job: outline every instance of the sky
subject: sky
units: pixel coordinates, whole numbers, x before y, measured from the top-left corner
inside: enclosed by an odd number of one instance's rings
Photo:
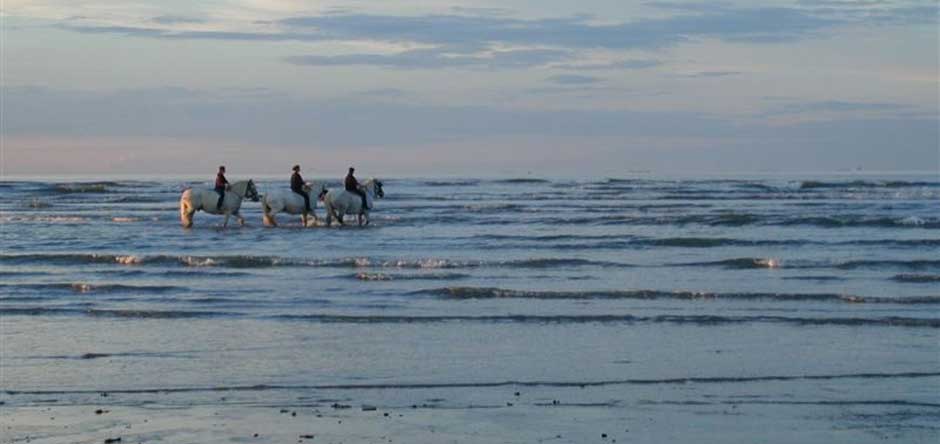
[[[940,171],[940,84],[938,0],[754,0],[750,1],[502,0],[201,0],[136,1],[132,0],[0,0],[0,143],[0,175],[164,175],[211,174],[223,163],[231,176],[287,173],[296,162],[309,173],[340,177],[351,164],[367,175],[479,176],[516,175],[614,177],[645,172],[729,173],[845,171]]]

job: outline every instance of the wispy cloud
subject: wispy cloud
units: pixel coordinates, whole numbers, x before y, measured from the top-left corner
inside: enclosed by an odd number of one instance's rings
[[[553,66],[554,68],[563,69],[567,69],[583,71],[604,70],[622,70],[645,69],[660,66],[664,64],[662,60],[648,59],[632,59],[602,63],[566,64]]]
[[[766,36],[797,38],[836,24],[835,20],[813,16],[794,8],[754,8],[750,9],[719,9],[714,12],[680,15],[664,18],[641,19],[617,24],[593,24],[588,17],[574,17],[530,20],[500,17],[447,15],[397,16],[360,14],[295,17],[284,19],[279,22],[294,31],[312,30],[336,40],[366,39],[388,41],[407,41],[441,45],[454,45],[490,43],[496,42],[518,45],[555,45],[567,47],[620,49],[639,48],[653,49],[677,44],[694,37],[708,37],[736,39],[760,39]]]
[[[861,102],[831,100],[827,101],[801,102],[788,103],[776,106],[766,113],[769,115],[773,115],[796,114],[814,112],[827,112],[836,113],[859,112],[891,112],[911,109],[911,106],[897,103],[877,102]]]
[[[861,22],[882,23],[924,23],[936,18],[936,6],[868,7],[872,3],[824,1],[825,5],[840,4],[838,14],[802,6],[741,8],[725,3],[682,3],[663,1],[646,5],[677,12],[672,16],[639,18],[621,23],[599,23],[588,16],[530,19],[512,17],[502,9],[451,9],[456,13],[409,16],[340,12],[317,15],[288,17],[241,29],[186,29],[186,24],[201,23],[199,18],[169,15],[152,18],[149,26],[91,23],[86,20],[64,22],[60,27],[82,33],[108,33],[158,39],[204,39],[238,41],[295,41],[376,42],[425,46],[433,48],[396,53],[357,53],[340,55],[302,54],[285,59],[290,63],[315,66],[370,65],[400,68],[471,67],[505,68],[538,66],[549,62],[572,63],[577,60],[573,53],[584,49],[623,50],[654,50],[704,38],[755,44],[779,43],[816,37],[839,25]],[[653,60],[627,60],[607,65],[587,65],[582,69],[640,69],[655,66],[661,62]]]
[[[589,85],[598,83],[604,80],[597,77],[572,74],[562,74],[550,77],[546,80],[553,83],[561,85]]]
[[[496,43],[525,46],[556,46],[572,48],[651,49],[674,45],[696,37],[706,37],[759,40],[766,36],[797,38],[839,23],[831,19],[817,17],[793,8],[750,8],[746,9],[719,9],[715,12],[676,15],[672,17],[639,19],[630,22],[611,24],[594,24],[588,17],[580,16],[544,19],[524,19],[495,16],[469,15],[439,15],[405,16],[345,13],[284,18],[275,22],[276,29],[266,32],[231,31],[227,32],[197,31],[181,31],[167,28],[114,25],[90,25],[82,23],[68,23],[62,26],[74,31],[101,33],[109,32],[159,38],[204,38],[234,40],[308,40],[413,42],[444,46],[490,46]]]
[[[692,78],[716,78],[721,77],[736,76],[744,73],[740,71],[702,71],[700,72],[690,73],[681,75],[681,77]]]
[[[286,62],[298,65],[321,66],[341,66],[366,65],[406,69],[435,68],[446,68],[450,67],[496,69],[521,68],[544,65],[551,62],[571,57],[570,51],[549,49],[510,50],[468,54],[456,53],[447,48],[436,48],[407,51],[393,54],[356,54],[329,56],[311,55],[285,57]]]
[[[171,15],[163,15],[157,16],[150,19],[153,23],[162,25],[183,24],[201,23],[205,23],[207,19],[196,17],[181,16]]]

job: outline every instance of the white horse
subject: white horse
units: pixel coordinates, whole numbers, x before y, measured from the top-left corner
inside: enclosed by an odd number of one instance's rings
[[[239,221],[240,225],[244,226],[245,222],[239,211],[243,199],[247,198],[255,201],[259,201],[257,190],[252,180],[234,182],[225,193],[221,209],[217,205],[219,195],[215,190],[203,187],[189,188],[183,191],[180,200],[180,212],[181,222],[184,228],[190,228],[193,224],[193,217],[197,210],[202,210],[210,214],[225,215],[223,227],[226,227],[230,216],[234,215]]]
[[[341,225],[345,225],[343,219],[346,214],[356,214],[358,217],[358,222],[360,226],[369,224],[369,220],[368,216],[369,212],[369,208],[362,208],[362,200],[360,196],[344,189],[335,189],[327,192],[323,199],[326,212],[326,225],[330,226],[334,217],[336,218]],[[366,194],[367,203],[371,208],[373,199],[384,197],[383,185],[381,181],[374,179],[370,179],[362,184],[361,188]]]
[[[327,191],[326,187],[322,184],[307,182],[302,189],[310,195],[310,212],[313,216],[313,221],[308,221],[308,214],[303,197],[291,190],[280,189],[264,194],[261,200],[264,224],[270,226],[277,226],[275,215],[280,212],[284,212],[290,214],[300,214],[303,226],[308,227],[315,224],[317,220],[315,209],[317,200],[321,200]],[[316,197],[311,192],[315,190],[317,191]]]

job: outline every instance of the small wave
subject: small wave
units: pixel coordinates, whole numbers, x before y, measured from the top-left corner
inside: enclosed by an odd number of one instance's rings
[[[694,300],[770,301],[787,302],[791,301],[864,303],[883,304],[940,304],[940,296],[906,297],[874,297],[829,293],[726,293],[683,291],[637,290],[551,291],[506,289],[490,287],[445,287],[421,290],[414,293],[459,299],[628,299],[648,300],[655,299]]]
[[[151,196],[136,194],[132,195],[122,196],[107,199],[107,203],[111,204],[120,203],[158,203],[165,202],[167,199],[159,195],[155,196]]]
[[[736,258],[716,261],[673,264],[677,266],[718,266],[730,269],[773,269],[782,267],[782,261],[774,258]]]
[[[361,272],[351,275],[355,279],[365,281],[422,280],[456,280],[470,277],[470,275],[459,273],[445,273],[423,274],[400,274],[378,273]]]
[[[398,316],[317,314],[282,314],[265,317],[278,320],[324,323],[366,324],[407,324],[411,323],[426,324],[461,322],[543,324],[663,323],[711,326],[756,323],[775,323],[799,325],[836,326],[870,326],[940,328],[940,318],[902,317],[897,316],[881,317],[860,317],[840,318],[818,317],[754,316],[683,315],[638,316],[625,314],[595,315],[531,315],[519,314],[479,316],[459,315]],[[106,309],[55,308],[45,307],[0,307],[0,315],[7,316],[83,316],[107,318],[160,319],[180,319],[222,317],[244,317],[241,313],[210,311]]]
[[[480,184],[480,180],[471,179],[466,180],[455,180],[449,181],[445,180],[437,181],[427,181],[421,183],[425,186],[436,187],[464,187],[475,186]]]
[[[735,376],[688,377],[649,379],[573,380],[500,380],[487,382],[399,383],[394,382],[358,384],[298,385],[253,385],[158,387],[114,388],[103,390],[78,389],[74,390],[49,389],[45,390],[6,390],[5,393],[12,396],[25,395],[35,395],[46,396],[53,395],[98,394],[104,391],[108,393],[121,394],[193,393],[204,392],[249,392],[319,390],[380,390],[471,389],[509,387],[517,386],[526,387],[553,387],[557,388],[598,387],[620,385],[667,385],[752,383],[756,382],[857,379],[906,379],[937,378],[940,374],[934,370],[927,372],[869,373],[818,374]],[[940,404],[902,401],[887,401],[892,405],[923,406],[940,407]],[[835,405],[854,405],[860,402],[842,401],[830,401]],[[872,401],[862,401],[862,403],[872,405]],[[881,405],[886,401],[874,401]]]
[[[291,260],[283,258],[262,256],[229,256],[211,257],[189,256],[170,256],[166,255],[144,256],[94,253],[70,253],[58,254],[53,253],[49,254],[22,254],[0,255],[0,263],[6,262],[20,264],[36,263],[48,265],[74,265],[97,264],[140,265],[144,264],[179,265],[194,267],[225,266],[236,268],[244,268],[274,266],[284,264],[291,265]]]
[[[4,288],[14,290],[18,289],[37,290],[66,290],[77,293],[124,293],[128,292],[137,293],[162,293],[184,289],[183,287],[160,285],[137,285],[115,284],[76,282],[74,283],[38,283],[0,284],[0,288]]]
[[[885,317],[843,318],[764,316],[675,315],[642,316],[626,315],[520,315],[463,316],[459,315],[445,316],[398,316],[317,314],[297,315],[277,315],[272,317],[282,320],[327,323],[382,324],[471,322],[553,324],[604,323],[657,323],[703,325],[721,325],[755,323],[777,323],[803,325],[872,326],[914,327],[940,328],[940,318]]]
[[[892,279],[897,282],[914,283],[925,283],[940,282],[940,275],[932,274],[897,274]]]
[[[915,270],[931,269],[940,268],[940,260],[920,259],[913,259],[911,260],[860,260],[843,262],[835,265],[835,268],[844,269],[875,268],[903,268]]]
[[[720,227],[765,226],[813,226],[825,228],[861,228],[865,227],[884,228],[912,228],[931,229],[940,228],[940,218],[927,218],[915,216],[895,217],[877,217],[853,215],[807,216],[791,216],[742,213],[727,213],[723,214],[683,214],[648,216],[640,215],[606,214],[596,216],[556,217],[543,217],[539,222],[556,225],[608,225],[612,226],[629,225],[643,226],[648,225],[675,225],[679,226],[692,225],[700,225]],[[466,219],[453,219],[458,222]]]
[[[667,264],[667,266],[690,267],[700,266],[705,267],[721,267],[729,269],[765,269],[772,268],[805,269],[830,268],[846,270],[859,269],[901,269],[922,270],[940,268],[940,260],[925,259],[895,260],[886,259],[882,260],[855,260],[840,262],[797,260],[787,261],[771,258],[735,258],[723,260],[687,263]]]
[[[15,277],[38,276],[46,276],[52,274],[44,271],[37,271],[33,270],[25,271],[18,271],[4,270],[0,272],[0,277]]]
[[[494,180],[493,183],[504,184],[535,184],[550,183],[550,181],[546,179],[534,178],[510,178],[506,179]]]
[[[643,241],[644,244],[655,246],[680,247],[689,248],[706,248],[728,246],[753,246],[779,243],[794,244],[800,241],[753,241],[725,238],[709,238],[687,237],[674,237],[672,238],[652,239]]]
[[[6,215],[0,218],[0,223],[36,223],[59,224],[71,224],[86,223],[90,221],[90,218],[79,216],[62,216],[40,215]]]
[[[145,219],[138,217],[113,217],[111,218],[112,222],[125,223],[130,223],[143,221]]]
[[[271,256],[234,255],[228,256],[178,256],[162,255],[146,256],[88,253],[51,254],[0,254],[0,263],[15,264],[67,265],[112,264],[131,266],[152,265],[194,267],[254,268],[283,267],[367,268],[432,269],[448,269],[494,267],[503,267],[525,269],[539,269],[577,267],[596,267],[629,268],[638,266],[626,263],[565,257],[542,257],[497,261],[469,260],[457,260],[438,258],[393,259],[365,257],[352,257],[328,259],[311,259]],[[785,261],[775,258],[735,258],[715,261],[665,264],[660,266],[695,267],[722,267],[730,269],[763,269],[786,268],[800,269],[823,268],[849,269],[868,268],[902,268],[916,270],[940,268],[940,260],[923,259],[907,260],[861,260],[842,262]]]
[[[229,316],[234,316],[235,313],[200,311],[162,310],[142,310],[120,309],[109,310],[101,309],[91,309],[82,311],[83,314],[94,317],[125,318],[154,319],[178,319],[199,318]]]
[[[836,276],[831,276],[825,275],[823,276],[786,276],[781,279],[788,280],[792,280],[813,281],[822,282],[843,281],[847,278]]]
[[[541,268],[574,267],[596,266],[605,267],[632,267],[632,265],[623,263],[571,258],[535,258],[522,260],[506,261],[496,265],[520,268]]]
[[[855,181],[832,182],[816,181],[805,181],[801,182],[799,187],[801,190],[822,189],[853,189],[862,188],[900,188],[923,187],[940,187],[940,182],[929,182],[921,181],[917,182],[899,181],[869,181],[857,180]]]
[[[528,206],[517,204],[510,204],[503,203],[499,204],[483,204],[465,205],[462,209],[472,213],[487,213],[498,212],[498,213],[510,211],[520,211],[526,209]]]
[[[0,315],[13,316],[41,316],[64,315],[81,315],[93,317],[118,318],[163,319],[178,319],[233,316],[238,314],[222,312],[198,311],[163,310],[146,310],[116,309],[112,310],[98,309],[61,308],[41,307],[0,307]]]
[[[43,209],[48,208],[52,206],[52,204],[46,201],[41,200],[37,198],[32,198],[29,202],[25,203],[26,207],[34,209]]]
[[[860,227],[905,228],[940,228],[940,219],[926,219],[915,216],[910,216],[901,218],[850,216],[815,216],[811,217],[802,217],[790,218],[778,221],[767,221],[766,224],[786,226],[805,225],[827,228]]]
[[[120,184],[116,182],[79,182],[77,183],[58,183],[53,185],[53,191],[57,193],[69,194],[70,193],[105,193],[109,192],[111,188],[120,186]]]
[[[608,178],[601,182],[594,182],[601,184],[645,184],[651,182],[647,179],[641,179],[619,178]]]

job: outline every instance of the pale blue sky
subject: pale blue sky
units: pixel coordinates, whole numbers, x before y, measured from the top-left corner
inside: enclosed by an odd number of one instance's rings
[[[938,137],[938,8],[936,0],[820,0],[703,2],[586,0],[416,1],[341,1],[241,0],[137,2],[130,0],[5,0],[2,12],[3,174],[189,174],[212,170],[220,163],[245,173],[278,173],[299,162],[310,172],[335,175],[351,163],[374,174],[463,175],[523,174],[614,176],[637,170],[669,172],[718,172],[864,170],[940,170]]]

